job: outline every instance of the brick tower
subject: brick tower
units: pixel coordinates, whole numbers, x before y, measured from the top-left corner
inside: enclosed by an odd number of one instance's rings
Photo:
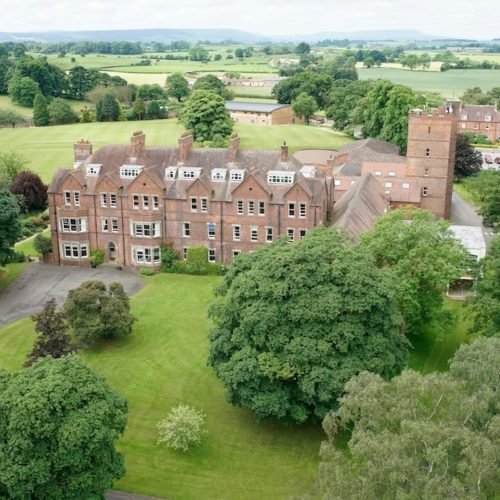
[[[409,120],[407,158],[407,176],[420,179],[421,197],[420,208],[432,210],[437,216],[449,219],[451,215],[451,202],[455,156],[457,125],[457,118],[451,106],[442,114],[428,114],[420,110],[410,111]]]

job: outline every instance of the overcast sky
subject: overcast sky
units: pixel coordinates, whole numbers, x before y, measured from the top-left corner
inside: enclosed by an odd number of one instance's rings
[[[146,28],[234,28],[261,34],[272,35],[311,33],[325,31],[353,31],[371,29],[415,29],[432,35],[477,38],[500,37],[500,0],[283,0],[86,0],[1,0],[0,31],[92,30]]]

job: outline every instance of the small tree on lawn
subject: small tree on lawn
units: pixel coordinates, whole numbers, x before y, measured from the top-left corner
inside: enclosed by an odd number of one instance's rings
[[[199,445],[203,435],[208,433],[203,428],[205,417],[203,413],[193,407],[186,405],[179,404],[178,406],[173,407],[165,419],[158,422],[157,426],[159,434],[158,444],[164,443],[170,448],[187,452],[191,446]]]
[[[54,358],[59,358],[77,350],[79,347],[72,343],[65,320],[64,312],[56,310],[57,306],[55,299],[52,299],[46,302],[42,311],[31,316],[31,320],[35,322],[35,331],[38,336],[25,364],[25,366],[30,366],[38,359],[47,356]]]
[[[180,101],[184,98],[188,96],[190,91],[188,82],[186,78],[180,73],[173,73],[167,77],[166,82],[167,92],[169,96],[174,98]]]
[[[50,238],[45,236],[41,234],[37,234],[34,239],[33,245],[36,252],[37,252],[43,256],[45,256],[52,252],[52,242]]]
[[[33,105],[33,122],[35,126],[45,126],[49,124],[49,115],[47,101],[44,95],[39,92],[35,97]]]
[[[304,92],[303,92],[293,101],[292,106],[293,111],[296,116],[304,118],[306,124],[309,124],[310,119],[313,114],[318,110],[318,105],[315,99],[311,96]]]
[[[17,125],[26,124],[27,120],[24,116],[16,112],[16,111],[4,109],[0,109],[0,125],[10,125],[13,129]]]
[[[73,328],[75,337],[84,342],[90,342],[98,338],[113,338],[131,333],[133,324],[136,318],[130,314],[130,306],[128,297],[120,283],[111,283],[108,289],[102,281],[95,280],[84,282],[77,288],[70,291],[64,305],[64,309],[68,323]]]

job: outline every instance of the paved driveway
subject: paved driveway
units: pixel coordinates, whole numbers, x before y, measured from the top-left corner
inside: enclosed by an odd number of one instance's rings
[[[55,298],[59,305],[63,304],[70,289],[78,287],[82,281],[99,279],[107,283],[114,282],[119,282],[123,285],[126,292],[130,295],[135,293],[143,287],[143,281],[140,276],[130,271],[119,271],[114,268],[66,268],[54,265],[31,263],[25,269],[21,275],[0,294],[0,327],[21,318],[29,315],[42,309],[43,305],[48,299]]]

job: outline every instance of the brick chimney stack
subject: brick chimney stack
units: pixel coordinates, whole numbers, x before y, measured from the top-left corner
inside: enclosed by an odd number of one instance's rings
[[[145,134],[141,131],[138,131],[134,132],[131,138],[131,153],[130,151],[131,158],[137,158],[139,154],[139,153],[145,146],[146,142],[146,138]]]
[[[92,155],[92,143],[88,140],[82,139],[74,144],[74,162],[80,162],[85,161],[88,157]]]
[[[179,163],[185,163],[187,159],[190,150],[191,150],[193,143],[193,136],[190,132],[186,131],[181,136],[178,141],[179,155]]]
[[[228,147],[229,161],[230,163],[234,163],[236,160],[239,151],[240,145],[240,137],[235,133],[236,134],[232,134],[229,140],[229,149]]]
[[[281,162],[285,163],[288,162],[288,147],[285,141],[281,147]]]

